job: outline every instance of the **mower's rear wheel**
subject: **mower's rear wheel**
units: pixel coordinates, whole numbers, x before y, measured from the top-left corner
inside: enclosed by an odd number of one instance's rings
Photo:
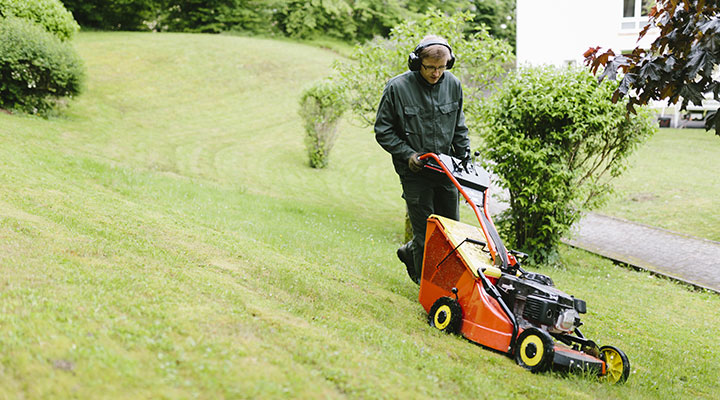
[[[447,297],[440,297],[432,306],[428,315],[428,321],[430,325],[444,332],[458,334],[462,324],[462,310],[457,300]]]
[[[600,348],[600,354],[601,358],[606,364],[606,373],[603,378],[605,380],[610,383],[622,383],[626,381],[630,372],[630,364],[628,359],[624,352],[613,346],[604,346]]]
[[[554,343],[551,336],[545,331],[535,328],[528,328],[523,331],[518,338],[515,353],[515,359],[518,364],[534,373],[546,371],[551,368],[554,356]]]

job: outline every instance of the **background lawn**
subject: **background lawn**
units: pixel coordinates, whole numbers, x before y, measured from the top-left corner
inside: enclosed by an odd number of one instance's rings
[[[720,178],[717,172],[720,168],[720,137],[700,129],[661,129],[631,157],[628,171],[615,182],[616,192],[599,212],[720,242],[720,217],[719,208]]]
[[[527,373],[505,356],[431,329],[417,300],[417,289],[394,256],[402,236],[404,206],[389,158],[375,143],[371,131],[345,125],[328,169],[319,171],[308,168],[296,100],[303,86],[327,73],[336,53],[290,42],[227,36],[135,33],[81,33],[74,43],[86,62],[89,76],[87,90],[58,117],[48,119],[0,113],[0,399],[30,398],[364,398],[573,398],[713,398],[720,390],[717,373],[720,345],[715,337],[720,296],[688,290],[682,286],[623,268],[581,251],[563,248],[566,268],[548,271],[559,287],[589,302],[583,332],[601,344],[614,344],[628,353],[633,371],[626,385],[610,386],[586,377]]]

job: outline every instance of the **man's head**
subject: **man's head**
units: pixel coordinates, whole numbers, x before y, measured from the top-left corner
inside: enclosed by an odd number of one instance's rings
[[[449,46],[446,40],[441,37],[433,35],[430,35],[425,37],[410,55],[408,61],[409,68],[412,70],[419,70],[422,76],[428,83],[433,84],[438,82],[446,69],[450,69],[454,63],[455,59]]]

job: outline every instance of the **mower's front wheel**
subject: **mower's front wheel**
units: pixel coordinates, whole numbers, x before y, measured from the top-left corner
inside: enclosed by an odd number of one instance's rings
[[[444,332],[456,334],[460,332],[462,321],[462,310],[457,300],[447,297],[440,297],[432,306],[428,315],[428,321],[430,325]]]
[[[608,382],[613,384],[625,382],[629,376],[630,370],[630,364],[628,359],[624,352],[613,346],[604,346],[600,348],[600,353],[601,359],[606,363],[606,373],[603,378]]]
[[[552,338],[547,332],[533,327],[524,330],[518,338],[515,354],[515,359],[518,365],[534,373],[546,371],[552,367],[554,355],[554,343]]]

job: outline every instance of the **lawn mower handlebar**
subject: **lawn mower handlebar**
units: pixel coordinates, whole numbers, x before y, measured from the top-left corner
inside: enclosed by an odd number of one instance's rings
[[[517,271],[518,266],[514,258],[511,266],[510,257],[498,234],[493,222],[488,212],[487,201],[487,190],[490,185],[489,174],[480,166],[473,163],[465,163],[461,160],[445,154],[425,153],[418,157],[421,161],[425,161],[425,168],[445,174],[459,191],[474,211],[483,232],[488,241],[488,247],[494,263],[504,270],[512,273]]]

